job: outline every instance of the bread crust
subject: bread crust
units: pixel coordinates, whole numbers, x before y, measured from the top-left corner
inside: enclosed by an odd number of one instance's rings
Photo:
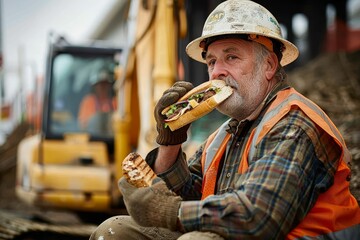
[[[123,171],[123,175],[127,180],[128,182],[138,188],[151,186],[152,182],[152,180],[156,178],[157,176],[143,158],[137,153],[133,152],[128,155],[124,160],[122,164]]]
[[[225,82],[221,80],[212,80],[203,83],[194,88],[177,101],[180,102],[186,100],[194,94],[205,90],[211,87],[217,87],[222,90],[211,97],[202,102],[194,108],[185,112],[183,115],[174,120],[168,121],[166,123],[171,130],[174,131],[202,117],[206,115],[212,111],[222,102],[226,99],[233,93],[233,89],[225,84]],[[170,106],[161,111],[163,115],[170,109]]]

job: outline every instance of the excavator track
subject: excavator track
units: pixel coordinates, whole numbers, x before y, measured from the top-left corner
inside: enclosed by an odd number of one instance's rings
[[[33,240],[49,239],[54,240],[60,239],[75,240],[88,239],[96,227],[95,225],[83,224],[55,225],[53,224],[37,222],[20,215],[0,210],[0,240],[14,239]]]

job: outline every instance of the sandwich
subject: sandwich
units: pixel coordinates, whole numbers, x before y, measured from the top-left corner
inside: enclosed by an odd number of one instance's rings
[[[226,99],[233,93],[233,89],[229,86],[227,86],[225,82],[221,80],[210,80],[199,85],[188,92],[175,103],[165,108],[162,113],[165,117],[165,127],[169,127],[172,132],[204,116],[209,113],[213,110],[222,102]]]
[[[137,153],[133,152],[128,155],[124,160],[122,164],[123,174],[123,175],[129,183],[138,188],[143,187],[147,187],[152,185],[152,182],[157,176],[143,158]]]

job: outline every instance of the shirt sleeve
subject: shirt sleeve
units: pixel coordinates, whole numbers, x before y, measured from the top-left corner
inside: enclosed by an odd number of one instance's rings
[[[301,111],[296,110],[292,112],[274,127],[258,144],[255,151],[254,158],[249,161],[249,169],[243,174],[236,174],[233,187],[228,189],[224,194],[210,196],[202,201],[182,201],[180,209],[179,218],[186,232],[195,230],[216,232],[227,239],[284,239],[287,233],[303,219],[315,202],[319,194],[331,186],[336,169],[336,163],[340,153],[330,137],[326,135],[314,125],[314,123],[304,116]],[[335,149],[324,153],[325,149],[320,146],[334,147]],[[324,158],[319,160],[318,156],[326,156],[327,162],[332,164],[325,164]]]
[[[174,164],[171,168],[164,172],[158,175],[158,177],[162,178],[170,189],[175,192],[182,197],[183,200],[192,200],[201,198],[202,181],[201,158],[202,153],[204,144],[202,144],[195,153],[189,160],[186,160],[186,154],[181,150]],[[152,167],[157,157],[158,148],[156,148],[149,153],[146,157],[147,163]]]

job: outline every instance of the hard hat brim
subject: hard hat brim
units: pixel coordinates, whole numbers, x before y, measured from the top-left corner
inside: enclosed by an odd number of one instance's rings
[[[200,47],[200,43],[205,39],[216,36],[228,34],[254,34],[263,36],[269,38],[269,35],[258,33],[260,32],[255,32],[247,31],[241,32],[237,31],[226,31],[219,33],[213,34],[209,34],[205,36],[202,36],[192,41],[188,44],[186,48],[186,52],[190,58],[202,63],[206,63],[206,62],[202,57],[202,53],[203,49]],[[291,63],[297,59],[299,55],[299,51],[298,49],[294,44],[287,40],[276,36],[271,36],[271,38],[279,41],[284,44],[284,49],[282,53],[283,56],[280,62],[281,66],[285,66]]]

